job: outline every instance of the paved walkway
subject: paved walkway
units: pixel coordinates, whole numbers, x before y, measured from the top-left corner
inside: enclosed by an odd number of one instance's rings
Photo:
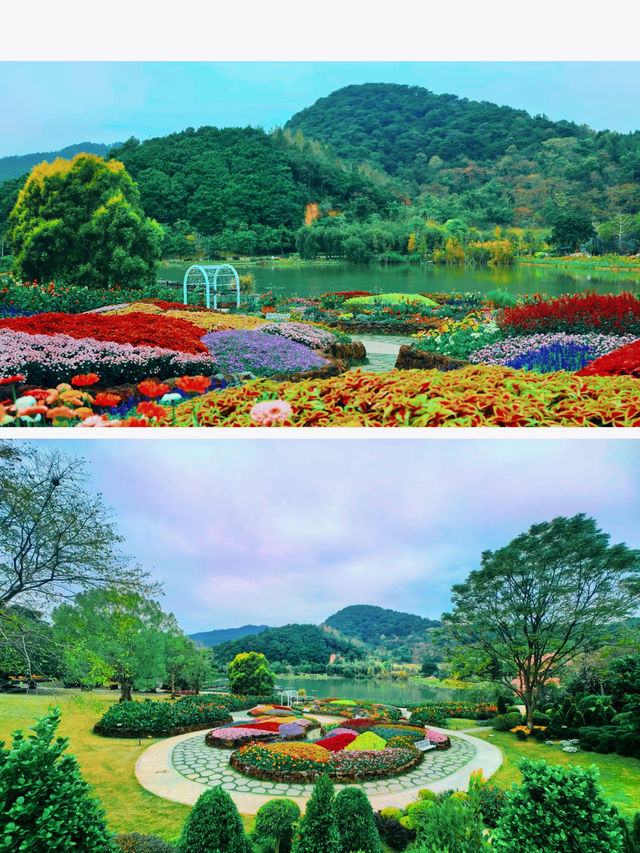
[[[288,783],[274,783],[245,776],[229,766],[230,751],[206,746],[203,731],[166,739],[151,746],[139,757],[135,769],[138,781],[145,788],[160,797],[192,806],[204,790],[219,785],[229,792],[241,813],[254,814],[267,800],[279,797],[290,797],[304,810],[314,786]],[[419,788],[429,788],[436,792],[447,789],[466,790],[472,772],[481,768],[486,779],[502,764],[502,753],[498,748],[468,734],[430,727],[450,736],[452,744],[450,750],[428,752],[420,766],[405,775],[360,783],[375,810],[390,806],[402,808],[417,798]],[[315,715],[321,722],[333,722],[339,719]],[[336,791],[347,786],[335,785]],[[319,737],[316,730],[310,737]]]

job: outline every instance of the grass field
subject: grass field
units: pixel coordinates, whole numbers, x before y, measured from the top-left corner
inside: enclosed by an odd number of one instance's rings
[[[69,751],[77,756],[84,777],[95,789],[95,794],[105,808],[109,828],[113,831],[139,832],[145,834],[156,834],[168,841],[177,840],[190,807],[159,798],[147,791],[138,784],[133,770],[140,754],[158,739],[124,739],[104,738],[92,733],[93,726],[107,708],[117,700],[117,692],[109,694],[66,693],[60,696],[44,696],[0,695],[0,740],[9,743],[12,732],[20,728],[27,728],[50,707],[59,706],[62,712],[59,734],[70,737]],[[247,830],[253,825],[253,817],[243,816]]]
[[[485,733],[473,733],[478,737],[483,739],[502,750],[504,757],[503,765],[491,778],[492,782],[506,789],[514,782],[520,782],[521,775],[517,767],[518,762],[525,757],[534,760],[544,759],[550,764],[567,766],[572,765],[587,766],[595,764],[600,769],[600,782],[607,797],[616,804],[625,817],[630,818],[640,809],[640,760],[632,758],[622,757],[614,753],[605,755],[587,752],[579,752],[574,754],[564,753],[559,746],[547,746],[532,739],[520,741],[510,732],[494,732],[490,729]]]

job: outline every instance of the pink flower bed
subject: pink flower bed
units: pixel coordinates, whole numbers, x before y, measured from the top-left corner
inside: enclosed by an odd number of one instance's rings
[[[447,742],[449,740],[448,736],[432,730],[426,730],[426,737],[430,742],[435,744]]]

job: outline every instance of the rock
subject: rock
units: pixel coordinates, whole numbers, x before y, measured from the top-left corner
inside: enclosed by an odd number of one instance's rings
[[[402,370],[417,369],[429,370],[434,369],[444,371],[461,369],[469,365],[469,362],[453,358],[437,353],[413,350],[410,345],[403,345],[400,348],[395,367]]]

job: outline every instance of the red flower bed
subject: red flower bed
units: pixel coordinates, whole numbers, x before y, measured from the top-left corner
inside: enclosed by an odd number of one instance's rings
[[[600,357],[576,373],[579,376],[600,376],[627,375],[640,378],[640,340],[638,340]]]
[[[600,333],[640,333],[640,299],[633,293],[626,292],[618,294],[606,294],[590,293],[566,295],[547,301],[538,298],[527,304],[505,308],[501,312],[498,318],[498,324],[511,334],[523,334],[545,332],[583,332],[596,331]]]
[[[264,731],[273,732],[277,733],[281,724],[275,721],[271,722],[262,722],[237,724],[236,728],[247,728]]]
[[[126,315],[116,316],[108,316],[101,314],[72,315],[61,313],[46,313],[25,317],[19,317],[0,320],[0,328],[7,328],[31,334],[42,334],[46,335],[65,334],[77,339],[88,338],[138,346],[142,345],[165,348],[187,353],[207,353],[208,349],[200,340],[207,330],[189,321],[177,318],[168,318],[161,315],[134,312]]]
[[[352,734],[345,733],[327,737],[320,740],[318,744],[331,752],[336,752],[342,750],[356,739],[357,735],[354,731]]]

